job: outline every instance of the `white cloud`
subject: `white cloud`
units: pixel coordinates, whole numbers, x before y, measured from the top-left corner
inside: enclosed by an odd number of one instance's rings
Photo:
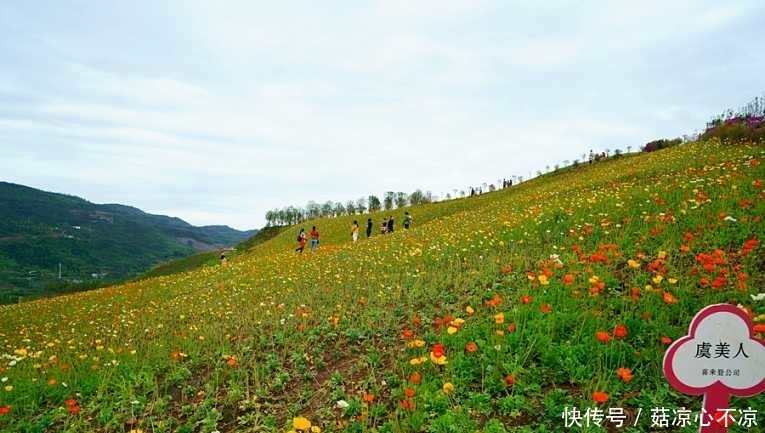
[[[525,66],[555,66],[565,64],[575,59],[580,50],[576,44],[570,41],[560,40],[528,40],[523,43],[517,45],[509,50],[510,63]]]
[[[665,129],[684,134],[721,108],[748,98],[710,93],[722,81],[759,83],[755,73],[740,67],[735,76],[720,77],[692,51],[688,55],[694,70],[661,69],[689,44],[699,44],[709,32],[725,32],[763,7],[747,0],[724,6],[691,2],[589,5],[559,0],[531,7],[521,2],[427,1],[381,1],[376,3],[287,6],[276,3],[228,2],[224,5],[197,2],[112,11],[106,7],[64,13],[76,22],[63,26],[56,17],[65,11],[53,10],[49,16],[3,4],[0,8],[13,9],[15,47],[0,41],[0,56],[18,58],[0,71],[0,144],[4,155],[0,169],[11,180],[29,180],[88,198],[174,212],[192,222],[250,221],[270,208],[304,204],[309,200],[345,200],[392,190],[430,189],[437,194],[517,174],[524,176],[590,150],[644,142]],[[643,70],[655,65],[662,82],[651,82]],[[752,56],[746,49],[739,55],[733,46],[728,63]],[[92,38],[92,31],[101,27],[103,38]]]

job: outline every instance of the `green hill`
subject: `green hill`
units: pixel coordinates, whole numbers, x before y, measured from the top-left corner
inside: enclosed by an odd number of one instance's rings
[[[765,237],[765,147],[760,143],[713,139],[581,165],[488,194],[369,215],[376,224],[390,214],[397,221],[395,233],[350,242],[350,222],[368,215],[308,220],[305,227],[318,226],[322,240],[317,252],[294,253],[297,226],[271,230],[269,239],[239,248],[226,263],[92,291],[0,307],[0,431],[134,432],[472,432],[653,431],[652,415],[666,413],[671,423],[679,412],[690,414],[690,424],[671,431],[697,432],[702,399],[674,391],[662,375],[662,360],[669,344],[685,336],[692,316],[710,303],[737,305],[754,323],[750,335],[761,340],[765,334],[765,258],[762,242]],[[765,395],[728,402],[736,421],[765,406]],[[404,209],[415,217],[409,231],[399,229]],[[604,416],[620,413],[627,418],[622,428]],[[587,427],[570,428],[574,409]],[[593,425],[597,413],[604,428]],[[748,374],[761,374],[757,363]]]
[[[139,277],[142,279],[174,274],[191,271],[206,266],[217,266],[220,262],[220,251],[208,251],[206,252],[201,252],[179,259],[175,259],[159,264]],[[228,260],[237,256],[243,251],[246,251],[258,245],[271,239],[288,228],[286,227],[267,226],[257,231],[255,235],[241,242],[234,247],[226,249],[224,252]]]
[[[187,256],[199,251],[213,250],[235,244],[251,236],[254,232],[242,232],[223,226],[195,227],[177,218],[148,214],[136,208],[115,204],[95,204],[77,197],[47,192],[16,184],[0,182],[0,302],[15,302],[18,298],[50,294],[65,291],[74,291],[132,277],[163,261]],[[59,280],[59,265],[62,274]]]

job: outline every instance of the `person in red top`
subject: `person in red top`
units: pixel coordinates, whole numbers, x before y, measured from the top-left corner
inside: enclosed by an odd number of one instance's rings
[[[300,252],[302,255],[302,253],[307,242],[307,239],[304,228],[301,228],[299,234],[297,238],[299,245],[295,250],[296,252]]]
[[[319,233],[315,225],[314,227],[313,225],[311,233],[310,231],[311,245],[311,251],[313,251],[317,249],[319,242]]]

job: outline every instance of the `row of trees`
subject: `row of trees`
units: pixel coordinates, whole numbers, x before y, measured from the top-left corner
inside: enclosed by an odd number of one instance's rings
[[[391,191],[386,192],[382,199],[374,195],[347,201],[346,203],[329,201],[322,204],[310,200],[305,207],[290,206],[280,209],[267,210],[265,217],[268,226],[281,225],[293,225],[309,219],[324,217],[336,217],[346,215],[352,215],[404,207],[410,205],[417,205],[433,202],[433,196],[430,191],[424,192],[419,189],[409,194]]]

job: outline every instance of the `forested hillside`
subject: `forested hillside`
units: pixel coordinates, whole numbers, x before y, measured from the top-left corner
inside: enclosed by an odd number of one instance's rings
[[[161,262],[190,255],[196,252],[212,250],[232,245],[250,237],[255,231],[242,232],[225,226],[195,227],[178,218],[148,214],[136,208],[115,204],[95,204],[74,196],[46,192],[16,184],[0,182],[0,302],[15,302],[20,298],[78,290],[134,276]]]

